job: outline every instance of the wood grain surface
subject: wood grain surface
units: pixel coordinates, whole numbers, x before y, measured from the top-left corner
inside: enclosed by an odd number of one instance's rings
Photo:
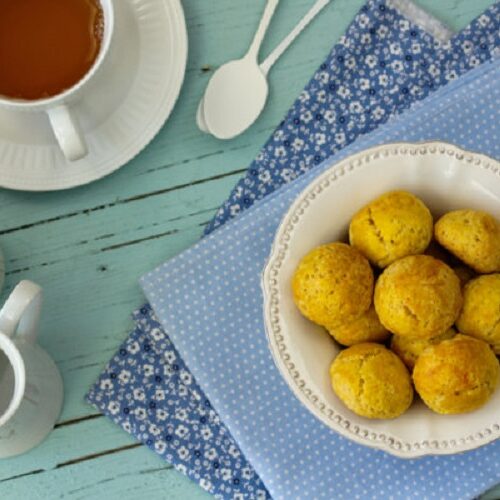
[[[247,133],[230,142],[221,142],[201,133],[195,125],[196,107],[212,71],[225,61],[242,55],[248,47],[264,5],[264,0],[184,0],[184,6],[189,35],[190,52],[185,83],[174,112],[152,144],[135,159],[112,176],[90,185],[64,192],[35,194],[0,190],[0,244],[5,254],[7,273],[2,301],[20,279],[30,279],[42,285],[46,291],[40,344],[55,358],[66,384],[64,409],[55,430],[42,445],[25,455],[0,462],[0,499],[158,499],[209,498],[199,488],[86,404],[83,399],[85,393],[131,328],[130,312],[144,300],[136,280],[141,274],[192,244],[200,237],[202,230],[325,56],[363,4],[363,0],[334,0],[274,67],[270,74],[270,98],[264,114]],[[461,29],[494,0],[418,0],[421,4],[455,29]],[[262,49],[262,56],[267,55],[312,5],[313,0],[282,0]],[[500,498],[499,488],[483,498]]]

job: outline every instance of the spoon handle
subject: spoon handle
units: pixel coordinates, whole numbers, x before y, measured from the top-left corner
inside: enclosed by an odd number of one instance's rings
[[[276,8],[280,0],[268,0],[263,14],[258,28],[248,52],[246,56],[253,59],[257,61],[259,51],[273,15]]]
[[[281,56],[306,27],[331,0],[318,0],[298,24],[289,34],[271,53],[260,66],[260,67],[265,77],[273,65]]]

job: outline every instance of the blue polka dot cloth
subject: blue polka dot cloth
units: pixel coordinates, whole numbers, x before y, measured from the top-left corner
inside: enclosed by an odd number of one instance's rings
[[[142,286],[161,324],[249,461],[257,472],[273,498],[362,498],[414,497],[469,498],[500,482],[500,440],[476,450],[458,455],[406,460],[356,444],[336,434],[314,417],[293,395],[273,362],[268,345],[263,321],[260,279],[277,228],[292,201],[316,175],[334,162],[361,150],[386,142],[441,140],[500,158],[500,57],[443,89],[419,106],[345,148],[332,159],[275,192],[194,246],[142,278]],[[161,352],[164,348],[163,339],[155,342]]]
[[[389,496],[468,497],[499,481],[499,462],[491,461],[464,479],[464,473],[475,451],[446,466],[438,458],[433,467],[402,462],[353,444],[328,431],[326,439],[321,424],[302,415],[276,373],[265,373],[274,367],[265,346],[260,307],[261,296],[254,283],[267,253],[277,210],[283,210],[289,202],[286,193],[263,228],[262,238],[253,239],[237,229],[230,237],[219,229],[221,243],[202,251],[215,274],[227,272],[219,245],[232,252],[248,249],[247,264],[222,306],[224,313],[215,308],[220,297],[212,297],[206,270],[198,277],[188,276],[197,295],[188,299],[188,313],[180,306],[186,299],[186,282],[178,268],[173,279],[165,276],[165,268],[154,275],[158,283],[143,282],[149,296],[156,293],[163,301],[172,292],[171,303],[177,313],[173,319],[153,300],[159,319],[149,304],[134,313],[136,327],[89,392],[87,400],[217,498],[322,497]],[[407,0],[369,1],[315,75],[208,228],[208,233],[253,205],[256,200],[266,198],[226,228],[239,226],[264,203],[271,203],[291,187],[299,189],[322,169],[321,162],[447,83],[452,82],[434,96],[441,99],[456,87],[463,88],[466,84],[452,81],[476,66],[474,88],[486,84],[487,78],[477,75],[499,47],[500,11],[498,2],[456,36]],[[258,383],[242,369],[248,365],[244,352],[254,362],[264,378]],[[449,477],[461,476],[450,488],[431,482],[434,476]],[[215,348],[229,363],[227,371],[212,372],[222,362],[210,352]],[[469,145],[466,127],[454,142],[477,149],[475,140]],[[286,401],[294,410],[288,419],[276,414]],[[245,305],[244,316],[234,314],[240,307],[227,307],[231,299]],[[264,442],[254,439],[254,425],[266,430]],[[421,131],[424,137],[447,138],[436,130]],[[239,342],[233,342],[241,320],[246,324]],[[373,133],[367,136],[375,145],[387,138]],[[222,330],[231,329],[222,348],[219,341]],[[400,120],[396,118],[402,138],[410,140]],[[359,139],[345,153],[363,149]],[[302,457],[301,449],[314,450],[314,457]],[[390,135],[392,122],[379,131]],[[191,250],[178,259],[196,258]],[[158,291],[169,281],[169,293]],[[247,393],[248,383],[255,387],[255,393]],[[280,401],[271,413],[273,397]],[[291,185],[268,197],[285,183]],[[204,330],[209,325],[218,332]]]

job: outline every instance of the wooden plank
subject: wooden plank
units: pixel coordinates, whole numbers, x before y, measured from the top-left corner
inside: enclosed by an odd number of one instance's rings
[[[7,275],[9,276],[41,266],[50,266],[63,260],[71,260],[82,255],[89,255],[109,251],[130,241],[145,241],[149,238],[163,233],[181,230],[187,224],[191,224],[194,216],[199,225],[211,219],[219,201],[219,196],[234,184],[241,173],[229,174],[222,173],[209,179],[174,189],[160,189],[156,193],[113,202],[81,212],[71,213],[47,223],[35,223],[20,229],[11,229],[0,233],[6,261]],[[146,261],[146,265],[152,266],[156,262]],[[36,247],[32,246],[32,241],[38,241]]]
[[[85,420],[70,422],[58,425],[48,438],[39,446],[27,454],[12,458],[3,462],[0,468],[0,491],[8,484],[20,477],[44,473],[63,466],[67,464],[85,460],[114,452],[121,449],[128,449],[134,446],[141,446],[133,438],[105,417],[96,413],[94,417],[88,416]],[[98,435],[99,439],[88,439],[93,435]]]
[[[480,497],[480,500],[499,500],[500,498],[500,485],[490,490]]]
[[[108,500],[136,500],[140,498],[170,500],[188,499],[195,500],[205,500],[211,497],[183,475],[176,472],[169,466],[161,462],[157,456],[145,447],[131,447],[96,457],[91,457],[77,462],[64,464],[46,472],[29,474],[10,481],[0,483],[1,498],[27,500],[48,499],[52,500],[59,499],[84,500],[104,498]]]

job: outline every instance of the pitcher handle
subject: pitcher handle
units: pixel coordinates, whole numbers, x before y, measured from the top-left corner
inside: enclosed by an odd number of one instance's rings
[[[42,289],[39,285],[27,280],[23,280],[13,290],[0,312],[0,331],[10,337],[16,336],[29,343],[34,344],[37,338],[42,302]]]

